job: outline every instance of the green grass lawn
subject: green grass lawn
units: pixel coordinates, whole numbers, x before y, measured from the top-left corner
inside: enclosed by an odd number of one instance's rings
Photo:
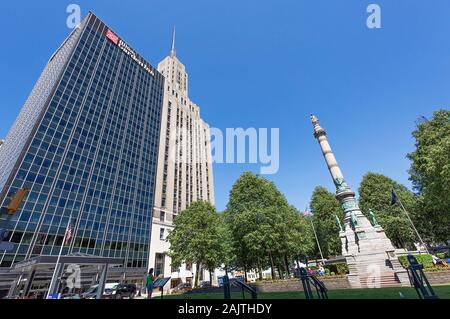
[[[408,299],[418,299],[418,296],[416,292],[413,288],[385,288],[381,289],[357,289],[331,290],[328,294],[330,299],[400,299],[400,291]],[[258,294],[258,299],[304,299],[305,297],[303,292],[279,292],[277,293],[262,293]],[[167,299],[223,299],[223,294],[218,294],[215,293],[211,294],[189,294],[169,296],[163,297]],[[450,299],[450,286],[434,286],[433,289],[440,299]],[[234,293],[232,296],[233,299],[242,299],[242,293]],[[248,295],[247,298],[251,298]]]

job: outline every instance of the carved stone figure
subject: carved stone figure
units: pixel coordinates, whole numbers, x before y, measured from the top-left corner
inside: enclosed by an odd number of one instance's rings
[[[340,232],[341,232],[345,231],[343,229],[343,227],[339,218],[336,214],[335,216],[336,220],[336,222],[340,230]]]
[[[379,224],[377,220],[374,212],[370,209],[369,210],[369,214],[372,220],[374,227],[380,226],[379,225]]]
[[[339,192],[343,192],[349,189],[349,187],[348,185],[343,178],[336,178],[334,182],[336,187],[337,188]]]
[[[351,219],[352,223],[355,228],[359,226],[358,218],[354,212],[352,212],[351,215]]]

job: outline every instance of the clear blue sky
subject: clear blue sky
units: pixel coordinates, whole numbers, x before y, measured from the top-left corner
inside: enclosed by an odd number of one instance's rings
[[[49,57],[70,31],[66,26],[66,6],[75,2],[81,5],[83,16],[91,9],[155,66],[169,53],[172,26],[177,25],[177,55],[187,67],[190,75],[190,98],[201,106],[203,118],[212,126],[224,129],[228,127],[280,128],[281,140],[280,173],[269,177],[284,192],[291,203],[301,209],[307,205],[314,187],[320,184],[334,190],[318,146],[312,135],[309,114],[314,111],[327,131],[337,158],[350,185],[355,189],[366,172],[373,171],[385,174],[410,187],[408,176],[409,161],[404,156],[415,148],[411,135],[415,121],[420,115],[430,116],[435,109],[450,107],[450,0],[383,0],[235,1],[151,1],[147,0],[33,1],[2,1],[0,8],[1,43],[0,58],[0,137],[6,135]],[[260,171],[255,165],[216,165],[214,170],[217,208],[224,209],[232,185],[244,170]],[[383,29],[370,31],[366,26],[366,8],[371,3],[381,4]]]

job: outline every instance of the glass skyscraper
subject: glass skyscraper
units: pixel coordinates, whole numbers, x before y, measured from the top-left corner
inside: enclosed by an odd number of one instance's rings
[[[24,188],[30,190],[19,210],[12,218],[8,228],[9,234],[6,240],[12,243],[14,248],[8,251],[0,251],[0,267],[10,267],[17,263],[39,255],[58,255],[70,219],[72,239],[69,245],[63,250],[63,254],[84,254],[106,257],[123,258],[125,268],[148,269],[152,214],[164,89],[164,77],[93,14],[89,13],[77,29],[73,31],[49,61],[0,150],[0,207],[6,207],[16,191]]]

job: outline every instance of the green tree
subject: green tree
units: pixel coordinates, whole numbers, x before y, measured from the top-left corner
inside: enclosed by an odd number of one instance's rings
[[[417,125],[416,130],[412,134],[415,139],[416,150],[407,156],[412,162],[410,170],[410,180],[413,182],[414,188],[421,197],[418,208],[420,213],[416,217],[419,222],[425,227],[432,240],[439,242],[447,242],[450,238],[450,198],[449,194],[450,186],[450,110],[439,110],[434,112],[433,119],[424,121]]]
[[[287,250],[289,253],[288,258],[298,261],[301,259],[299,258],[305,259],[314,252],[315,244],[314,236],[311,225],[307,218],[298,211],[295,207],[291,206],[290,210],[286,216],[285,224],[286,228],[283,232],[285,233]]]
[[[257,269],[261,272],[263,268],[270,266],[272,270],[272,277],[275,277],[275,268],[279,270],[281,276],[282,269],[288,273],[293,256],[309,246],[305,241],[311,240],[305,234],[298,233],[305,230],[299,221],[298,212],[289,205],[285,197],[279,192],[274,184],[262,177],[246,171],[238,180],[232,188],[226,214],[226,221],[232,236],[232,244],[236,259],[236,265],[246,272],[251,269]]]
[[[364,176],[360,185],[359,192],[360,197],[359,200],[360,207],[365,215],[369,218],[369,209],[372,209],[376,215],[379,223],[384,229],[387,235],[396,247],[413,248],[413,243],[418,241],[410,223],[399,204],[391,206],[391,200],[392,188],[394,187],[399,200],[401,201],[412,217],[414,214],[414,209],[417,205],[415,195],[404,186],[399,184],[390,178],[380,174],[370,172]],[[416,225],[420,232],[420,225]]]
[[[212,205],[206,202],[200,201],[192,204],[178,215],[174,222],[175,228],[170,233],[167,238],[170,245],[169,255],[172,259],[172,265],[177,268],[183,263],[195,263],[197,271],[195,278],[195,288],[198,284],[199,272],[201,268],[207,269],[211,272],[216,268],[221,266],[224,259],[223,240],[223,236],[227,236],[224,232],[223,220]]]
[[[337,215],[342,222],[344,217],[343,212],[338,201],[333,193],[329,192],[326,188],[320,186],[315,188],[310,203],[311,212],[313,213],[312,220],[314,224],[320,245],[325,258],[334,255],[340,255],[342,252],[342,245],[336,220]],[[317,245],[315,245],[315,252],[317,258],[319,254]]]
[[[221,251],[222,261],[225,271],[228,275],[228,272],[236,268],[236,256],[233,248],[232,235],[231,230],[225,222],[226,214],[221,212],[220,217],[220,225],[218,229],[220,238],[221,246]]]

